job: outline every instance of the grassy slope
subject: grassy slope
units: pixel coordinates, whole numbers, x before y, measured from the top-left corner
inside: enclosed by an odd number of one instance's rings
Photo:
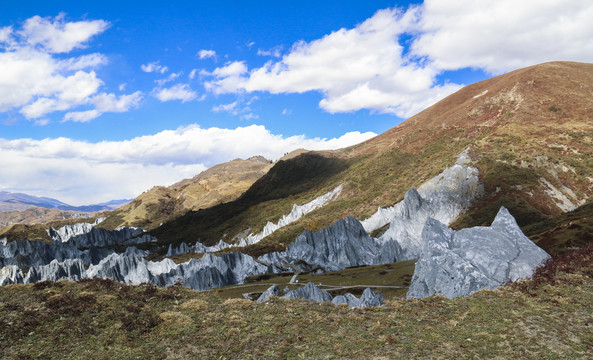
[[[383,307],[364,310],[351,310],[346,307],[277,299],[263,305],[240,299],[222,300],[207,292],[199,292],[176,286],[163,289],[147,286],[124,286],[106,279],[80,282],[39,283],[35,285],[13,285],[0,288],[0,357],[8,359],[86,358],[90,359],[175,358],[367,358],[385,356],[392,358],[587,358],[593,346],[593,248],[588,248],[552,263],[533,280],[492,291],[482,291],[470,297],[451,300],[439,297],[416,300],[389,300]]]

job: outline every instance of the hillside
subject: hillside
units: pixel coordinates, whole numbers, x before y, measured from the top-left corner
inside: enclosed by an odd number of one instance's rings
[[[228,239],[245,230],[260,231],[268,221],[274,222],[289,212],[292,205],[305,203],[343,183],[344,187],[339,199],[268,236],[263,241],[243,250],[255,254],[283,248],[304,230],[318,230],[333,223],[339,218],[350,215],[362,220],[370,216],[379,206],[386,207],[400,201],[407,190],[420,185],[453,164],[457,155],[469,146],[471,157],[476,163],[485,192],[452,226],[457,228],[488,224],[502,204],[507,207],[523,228],[552,219],[560,214],[583,205],[593,192],[593,103],[589,100],[593,90],[593,64],[553,62],[518,70],[467,86],[385,133],[356,146],[332,152],[313,152],[278,163],[237,200],[198,211],[193,211],[152,231],[162,243],[192,242],[198,239],[207,244],[214,244],[220,239]]]
[[[253,183],[267,172],[272,165],[270,161],[260,156],[256,156],[246,160],[238,159],[214,166],[189,179],[182,180],[168,187],[156,186],[142,194],[129,203],[110,214],[102,226],[112,228],[123,226],[137,226],[147,229],[153,229],[165,221],[183,214],[189,210],[196,210],[208,208],[221,203],[225,203],[234,200],[249,188]]]

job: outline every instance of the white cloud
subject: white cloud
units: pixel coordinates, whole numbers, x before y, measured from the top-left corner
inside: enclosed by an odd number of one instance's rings
[[[140,66],[141,70],[145,72],[150,73],[154,72],[163,74],[168,71],[168,67],[160,65],[158,60],[154,62],[148,63],[147,64],[143,64]]]
[[[100,116],[101,114],[103,114],[96,110],[88,110],[86,111],[69,112],[64,115],[64,121],[83,122],[88,122]]]
[[[137,91],[133,93],[128,95],[122,95],[118,98],[116,95],[112,94],[101,93],[93,97],[91,101],[96,107],[96,109],[102,112],[125,112],[134,107],[138,107],[141,100],[142,100],[143,96],[142,92]]]
[[[162,102],[174,100],[180,100],[183,102],[191,101],[197,98],[197,93],[190,88],[188,84],[178,84],[168,88],[163,88],[155,89],[155,97]]]
[[[8,26],[0,28],[0,44],[3,43],[8,43],[10,40],[13,30],[11,26]]]
[[[166,130],[153,135],[144,136],[122,141],[107,141],[91,143],[63,138],[36,140],[27,139],[7,140],[0,139],[0,168],[11,169],[11,172],[0,172],[0,190],[20,191],[36,195],[51,196],[73,204],[94,203],[119,198],[132,197],[155,185],[169,185],[184,178],[188,178],[209,167],[238,157],[245,158],[258,155],[274,160],[297,148],[305,148],[314,150],[342,148],[368,139],[376,134],[354,132],[332,139],[308,138],[302,135],[286,137],[270,133],[265,127],[255,125],[233,129],[211,128],[201,128],[195,124],[175,130]]]
[[[253,96],[246,101],[242,98],[238,99],[232,103],[226,104],[221,104],[213,107],[212,111],[217,113],[222,112],[227,112],[235,116],[240,115],[240,119],[249,120],[257,119],[260,117],[253,113],[250,105],[259,98],[257,96]]]
[[[236,115],[238,114],[238,110],[237,105],[238,105],[238,101],[237,101],[227,104],[223,104],[212,107],[212,111],[217,113],[220,112],[228,112],[234,114],[232,115]]]
[[[37,125],[49,119],[41,119],[56,111],[66,111],[78,114],[77,107],[92,105],[92,99],[105,83],[97,77],[95,69],[108,63],[107,57],[99,52],[69,57],[65,55],[55,56],[54,53],[65,53],[74,49],[81,49],[94,36],[102,32],[110,25],[103,20],[68,22],[64,21],[64,14],[54,18],[43,18],[36,16],[25,21],[21,30],[15,31],[11,27],[0,29],[0,44],[6,44],[0,54],[0,112],[16,111],[31,120],[36,119]],[[68,118],[80,118],[81,115],[68,115]]]
[[[284,115],[290,115],[292,114],[292,110],[288,109],[286,109],[286,108],[282,110],[281,114]]]
[[[259,119],[259,116],[253,113],[246,113],[248,114],[241,115],[240,118],[244,120],[254,120]]]
[[[188,74],[189,79],[194,79],[196,75],[197,69],[192,69],[189,75]]]
[[[441,96],[457,90],[461,86],[453,84],[442,86],[435,85],[436,70],[406,61],[403,54],[403,48],[398,41],[399,36],[413,27],[417,20],[417,8],[412,8],[408,11],[392,9],[378,11],[375,15],[353,29],[341,29],[312,42],[298,42],[292,48],[280,61],[266,63],[263,67],[254,69],[249,72],[245,63],[236,61],[216,69],[212,73],[214,79],[205,83],[206,89],[216,93],[267,91],[271,93],[301,93],[309,91],[319,91],[325,95],[319,106],[332,113],[354,111],[365,108],[374,111],[395,114],[402,117],[409,116],[436,101]]]
[[[401,117],[409,117],[460,88],[463,84],[441,83],[436,78],[445,71],[473,68],[496,74],[521,67],[554,60],[591,61],[593,57],[593,4],[589,1],[524,1],[426,0],[423,5],[381,10],[352,29],[339,29],[317,40],[297,42],[280,60],[273,60],[258,68],[249,69],[244,61],[234,61],[203,75],[212,76],[204,82],[205,89],[216,94],[265,91],[273,94],[318,91],[323,97],[318,106],[331,113],[356,111],[365,108],[372,112],[391,113]],[[261,55],[277,55],[273,50],[259,51]],[[401,45],[404,41],[412,46],[408,49]]]
[[[163,79],[159,79],[155,80],[156,83],[160,86],[161,86],[169,82],[173,81],[179,77],[183,72],[179,72],[177,73],[173,73],[169,74],[169,76]]]
[[[278,58],[282,56],[282,51],[283,47],[281,46],[277,46],[267,50],[258,49],[257,54],[257,55],[262,56],[276,57]]]
[[[142,92],[138,91],[132,94],[117,96],[113,94],[100,93],[92,97],[89,102],[95,106],[95,109],[84,111],[67,112],[62,121],[88,122],[100,116],[106,112],[125,112],[130,110],[131,108],[138,107],[141,100],[142,100],[143,96]]]
[[[203,49],[198,52],[198,55],[200,59],[215,58],[216,56],[216,52],[213,50],[209,50]]]
[[[65,22],[65,14],[61,14],[54,18],[43,18],[39,16],[35,16],[26,20],[20,33],[26,40],[29,45],[34,46],[38,45],[48,52],[53,53],[66,53],[71,51],[76,48],[83,48],[90,38],[103,32],[109,27],[109,23],[102,20],[71,22]]]
[[[118,87],[119,91],[124,91],[127,85],[127,83],[121,83]]]
[[[428,57],[438,69],[453,70],[468,67],[483,69],[496,74],[522,67],[553,60],[566,60],[591,62],[593,58],[593,3],[589,1],[575,1],[501,0],[484,2],[468,0],[454,0],[444,1],[426,0],[422,9],[419,25],[420,36],[414,41],[413,51],[415,55]]]

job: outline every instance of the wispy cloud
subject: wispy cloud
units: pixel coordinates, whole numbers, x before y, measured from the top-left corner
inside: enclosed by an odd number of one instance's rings
[[[145,72],[150,73],[154,72],[162,74],[166,73],[168,71],[168,67],[167,66],[163,66],[159,64],[159,60],[154,62],[148,63],[147,64],[143,64],[140,66],[141,70]]]
[[[154,90],[154,96],[162,102],[176,100],[180,100],[183,102],[191,101],[197,98],[197,93],[190,88],[188,84],[177,84],[173,86],[168,88],[158,88]]]
[[[282,51],[283,47],[281,46],[277,46],[270,49],[265,50],[261,49],[258,49],[257,54],[257,55],[262,56],[274,57],[279,58],[282,56]]]
[[[216,52],[213,50],[209,50],[203,49],[198,52],[198,55],[200,59],[215,58],[216,56]]]

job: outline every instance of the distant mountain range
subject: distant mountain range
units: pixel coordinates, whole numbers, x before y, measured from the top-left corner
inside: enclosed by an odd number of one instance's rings
[[[13,193],[4,191],[0,191],[0,212],[5,212],[29,209],[33,207],[38,207],[50,209],[56,209],[68,211],[89,212],[94,212],[106,210],[113,210],[131,201],[130,199],[114,200],[102,203],[80,206],[73,206],[52,198],[46,197],[39,197],[21,193]]]

